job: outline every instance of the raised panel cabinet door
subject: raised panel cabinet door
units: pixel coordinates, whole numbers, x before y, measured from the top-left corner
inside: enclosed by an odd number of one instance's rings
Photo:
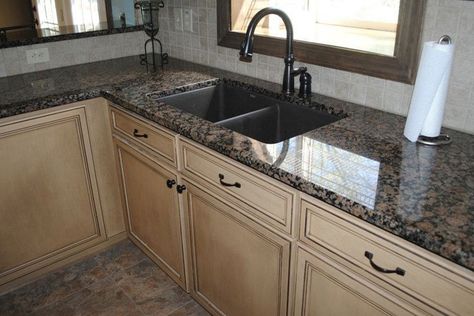
[[[0,125],[0,284],[6,283],[12,279],[21,276],[99,243],[106,239],[99,201],[84,108],[78,108],[44,116]]]
[[[190,225],[190,251],[193,270],[193,285],[191,289],[193,296],[214,314],[225,315],[268,316],[286,315],[289,268],[289,256],[290,242],[267,230],[243,215],[231,206],[213,197],[226,195],[206,191],[187,183],[186,197],[187,213]]]
[[[176,188],[177,178],[176,174],[164,168],[152,160],[131,147],[115,140],[120,168],[122,185],[128,218],[128,225],[129,233],[134,241],[139,243],[152,258],[180,285],[185,286],[184,261],[181,226],[178,199]]]
[[[315,316],[347,315],[358,316],[399,315],[410,315],[419,314],[415,310],[411,310],[409,306],[405,306],[394,296],[387,292],[372,285],[361,277],[350,271],[331,259],[322,254],[314,255],[298,248],[297,257],[297,272],[295,308],[294,315]]]

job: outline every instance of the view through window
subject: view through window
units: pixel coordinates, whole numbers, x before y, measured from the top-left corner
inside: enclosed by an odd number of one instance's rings
[[[40,27],[42,29],[54,31],[58,31],[59,27],[56,9],[55,1],[51,0],[38,0],[36,5]]]
[[[232,31],[239,32],[245,32],[252,17],[260,10],[266,7],[275,7],[281,9],[289,15],[294,27],[295,40],[342,47],[384,55],[393,56],[394,52],[398,19],[399,14],[400,0],[269,0],[232,0],[231,11],[231,20]],[[267,16],[259,25],[255,34],[284,38],[287,34],[282,20],[277,16]]]
[[[72,16],[74,25],[84,25],[86,29],[90,29],[93,30],[95,25],[98,25],[100,22],[98,0],[72,0]]]

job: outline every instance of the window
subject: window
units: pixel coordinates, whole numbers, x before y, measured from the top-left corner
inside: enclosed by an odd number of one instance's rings
[[[71,8],[73,24],[82,26],[87,31],[94,30],[94,26],[99,25],[100,21],[98,4],[97,0],[73,0]]]
[[[56,8],[55,0],[38,0],[36,6],[38,9],[39,28],[52,31],[59,31],[59,27]]]
[[[218,0],[218,17],[219,45],[238,49],[251,18],[261,9],[269,6],[280,8],[288,14],[293,23],[295,38],[295,55],[298,60],[333,68],[341,69],[398,81],[412,83],[415,76],[414,68],[417,62],[418,50],[425,0],[257,0]],[[261,21],[256,31],[258,37],[255,41],[255,52],[276,56],[283,56],[283,39],[286,34],[285,26],[279,17],[270,15]]]
[[[323,44],[371,52],[390,56],[394,56],[395,43],[399,12],[400,0],[368,0],[362,1],[344,0],[232,0],[237,2],[234,8],[236,17],[232,21],[232,31],[245,33],[250,20],[258,10],[269,6],[279,8],[288,14],[293,22],[294,31],[296,40]],[[285,29],[282,20],[276,16],[270,16],[258,27],[256,34],[285,38]]]

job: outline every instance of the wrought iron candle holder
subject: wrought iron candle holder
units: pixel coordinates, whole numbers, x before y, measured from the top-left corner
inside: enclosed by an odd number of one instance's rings
[[[159,64],[162,70],[164,65],[168,63],[168,54],[163,52],[163,47],[161,41],[156,36],[159,31],[159,10],[164,7],[164,2],[159,0],[141,0],[135,2],[135,8],[141,10],[145,33],[150,37],[144,44],[145,53],[140,56],[140,64],[146,66],[148,72],[152,66],[151,72],[156,72],[157,61],[156,60],[156,50],[155,45],[157,44],[159,48],[159,55],[160,59]],[[149,54],[148,48],[151,48],[151,61]]]

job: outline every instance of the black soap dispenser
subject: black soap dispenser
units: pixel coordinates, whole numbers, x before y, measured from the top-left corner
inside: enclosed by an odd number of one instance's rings
[[[311,75],[307,72],[303,72],[300,76],[300,85],[299,92],[298,96],[301,98],[307,98],[311,96],[312,92],[312,79]]]

